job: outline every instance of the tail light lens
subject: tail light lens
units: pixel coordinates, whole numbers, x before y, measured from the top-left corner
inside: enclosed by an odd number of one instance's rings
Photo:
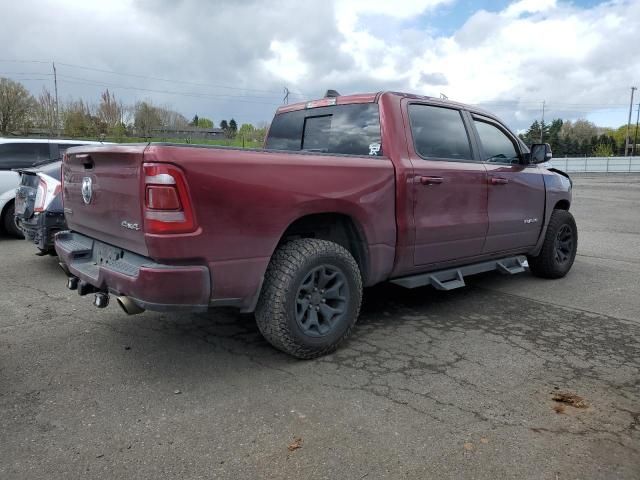
[[[145,163],[143,167],[144,175],[144,209],[145,231],[154,234],[189,233],[196,230],[195,218],[184,175],[178,167],[169,164],[151,163]]]
[[[61,182],[50,176],[42,173],[38,173],[39,180],[34,207],[34,212],[44,212],[53,200],[61,191]]]

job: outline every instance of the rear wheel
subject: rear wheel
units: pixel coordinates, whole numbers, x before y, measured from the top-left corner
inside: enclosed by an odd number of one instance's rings
[[[15,219],[15,206],[14,202],[10,202],[5,209],[2,221],[5,232],[10,235],[19,238],[24,238],[23,233],[18,226]]]
[[[538,277],[547,278],[560,278],[565,276],[571,268],[573,264],[577,250],[578,235],[577,228],[574,218],[569,211],[555,209],[552,214],[547,230],[542,248],[539,254],[535,257],[529,256],[528,260],[531,272]]]
[[[350,333],[358,317],[362,296],[362,283],[358,265],[348,251],[334,242],[314,239],[299,239],[284,244],[274,253],[266,273],[263,287],[256,311],[256,322],[264,337],[275,347],[298,358],[314,358],[333,351]]]

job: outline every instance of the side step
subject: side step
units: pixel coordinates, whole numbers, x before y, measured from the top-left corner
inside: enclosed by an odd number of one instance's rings
[[[524,272],[527,266],[526,256],[513,256],[464,266],[456,268],[419,274],[395,279],[391,280],[390,282],[406,288],[416,288],[430,285],[439,290],[450,290],[466,286],[465,285],[464,277],[467,276],[496,270],[504,274],[516,274]]]

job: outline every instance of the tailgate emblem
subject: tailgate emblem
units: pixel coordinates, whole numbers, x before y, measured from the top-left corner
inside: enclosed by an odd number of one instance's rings
[[[89,204],[91,202],[92,196],[92,179],[89,177],[84,177],[82,181],[82,185],[81,190],[83,200],[85,204]]]

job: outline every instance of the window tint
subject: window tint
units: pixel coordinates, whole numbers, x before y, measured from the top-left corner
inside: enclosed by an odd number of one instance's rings
[[[429,158],[463,160],[472,160],[472,155],[469,140],[460,112],[453,109],[425,105],[411,104],[409,108],[410,123],[416,151],[422,158]]]
[[[519,155],[513,142],[502,130],[491,124],[475,120],[474,123],[479,136],[483,154],[483,160],[488,162],[495,163],[516,164],[520,163]]]
[[[380,147],[381,139],[378,105],[373,103],[362,104],[340,105],[314,108],[283,113],[276,115],[271,125],[266,143],[266,149],[319,151],[329,153],[359,155],[383,155]]]
[[[46,143],[5,143],[0,145],[0,169],[9,170],[7,169],[26,167],[32,166],[34,163],[49,159],[49,145]]]

